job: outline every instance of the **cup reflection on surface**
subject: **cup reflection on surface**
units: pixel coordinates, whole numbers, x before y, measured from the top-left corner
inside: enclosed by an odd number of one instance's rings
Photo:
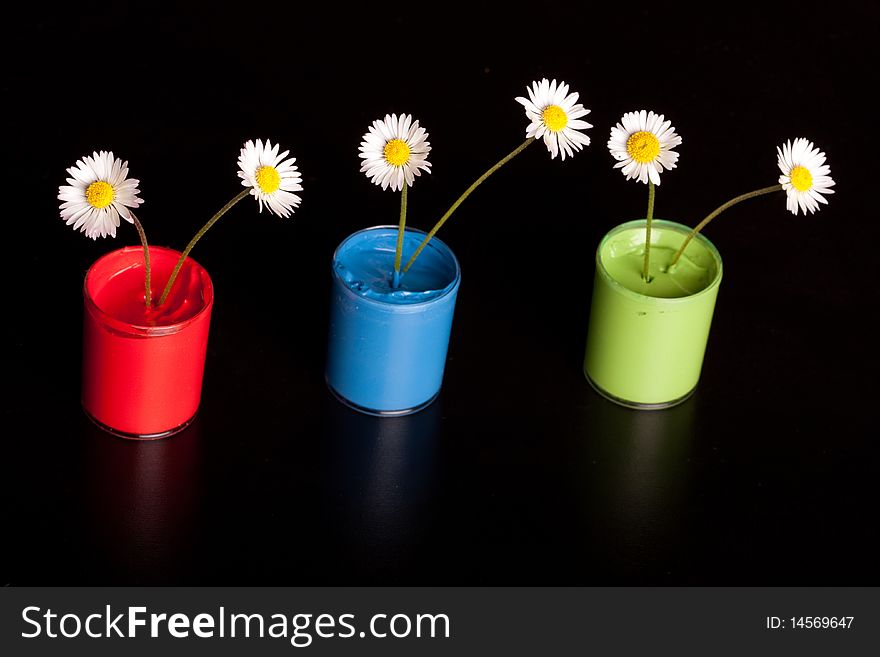
[[[176,581],[186,572],[192,558],[197,499],[199,490],[201,425],[198,416],[186,430],[168,438],[150,441],[127,440],[112,436],[95,427],[87,433],[86,500],[97,559],[102,559],[101,572],[108,572],[113,580],[131,584]]]
[[[657,411],[631,410],[603,400],[584,413],[587,442],[586,463],[590,464],[590,474],[587,478],[587,507],[593,534],[600,542],[614,568],[624,574],[664,574],[674,569],[685,526],[687,483],[697,398],[692,398],[677,406]]]
[[[330,451],[328,493],[332,516],[340,518],[341,543],[357,563],[354,567],[369,574],[385,573],[397,577],[405,570],[407,561],[413,558],[431,522],[424,511],[435,489],[436,444],[442,405],[440,399],[425,409],[410,416],[381,418],[366,415],[341,407],[332,415],[327,438]]]

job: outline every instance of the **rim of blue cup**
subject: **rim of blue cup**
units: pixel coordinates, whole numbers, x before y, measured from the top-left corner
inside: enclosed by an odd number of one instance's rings
[[[402,304],[362,296],[353,291],[342,279],[336,269],[335,265],[339,251],[353,238],[363,233],[380,230],[389,230],[396,233],[400,227],[393,225],[377,225],[355,231],[342,240],[334,251],[331,260],[331,270],[334,280],[339,283],[346,293],[362,302],[385,308],[394,308],[396,312],[406,312],[410,309],[418,309],[436,303],[445,298],[458,289],[461,279],[461,269],[459,261],[450,247],[436,236],[426,245],[426,249],[434,248],[440,251],[442,255],[447,256],[451,259],[455,267],[455,274],[453,279],[439,295],[424,301]],[[419,234],[425,236],[427,232],[419,229],[406,227],[405,232]]]

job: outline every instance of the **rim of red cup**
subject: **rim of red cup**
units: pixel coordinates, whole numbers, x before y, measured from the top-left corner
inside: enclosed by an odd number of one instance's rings
[[[141,337],[159,336],[175,334],[196,322],[206,313],[211,310],[214,299],[213,282],[206,269],[188,255],[184,266],[196,268],[202,283],[203,306],[194,315],[175,323],[152,326],[133,324],[117,318],[100,308],[90,294],[89,289],[90,277],[101,262],[114,256],[132,252],[137,252],[142,258],[144,249],[140,246],[127,246],[109,252],[100,257],[90,266],[85,275],[83,286],[83,295],[86,309],[104,325],[123,334]],[[175,260],[180,257],[180,252],[172,248],[150,245],[151,257],[155,252],[175,253]]]

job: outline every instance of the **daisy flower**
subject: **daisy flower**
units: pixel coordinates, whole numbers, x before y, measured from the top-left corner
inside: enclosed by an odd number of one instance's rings
[[[813,143],[804,138],[797,138],[793,143],[789,140],[781,147],[777,147],[778,165],[782,173],[778,180],[787,195],[787,209],[796,216],[799,208],[805,215],[808,211],[812,213],[819,209],[819,203],[828,203],[822,194],[831,194],[835,192],[831,188],[836,182],[829,176],[830,168],[826,163],[825,153],[814,147]]]
[[[627,179],[636,179],[647,184],[649,180],[656,185],[660,185],[660,173],[665,169],[675,168],[679,155],[671,149],[682,143],[682,138],[676,134],[671,122],[664,120],[664,115],[643,111],[625,113],[621,122],[611,129],[611,135],[607,145],[612,156],[618,161],[614,168],[621,168]]]
[[[530,122],[526,130],[527,138],[542,138],[553,158],[560,153],[563,160],[590,143],[589,137],[579,131],[593,126],[582,120],[590,111],[577,102],[579,96],[576,92],[569,94],[569,85],[564,82],[557,84],[556,80],[549,81],[545,78],[540,82],[533,82],[531,87],[526,87],[529,98],[517,97],[515,100],[524,106],[526,115]]]
[[[415,177],[421,175],[421,169],[430,173],[431,163],[427,161],[427,156],[431,149],[427,132],[419,126],[418,120],[412,121],[411,114],[401,115],[392,114],[385,116],[384,120],[376,120],[363,137],[359,149],[359,157],[364,161],[360,170],[384,190],[389,187],[394,191],[402,190],[404,183],[411,187]]]
[[[290,151],[286,150],[279,154],[280,145],[273,146],[270,140],[266,140],[265,145],[258,139],[255,144],[251,139],[247,141],[241,149],[238,161],[239,169],[238,175],[242,180],[242,185],[251,188],[250,193],[258,200],[260,212],[265,204],[271,213],[287,218],[301,202],[301,197],[292,192],[302,191],[302,177],[294,163],[296,158],[286,159]]]
[[[121,217],[130,223],[134,221],[128,208],[136,208],[143,202],[138,196],[138,179],[128,178],[128,163],[114,157],[113,152],[101,151],[84,157],[66,171],[71,177],[66,179],[68,185],[59,186],[60,214],[67,224],[79,230],[92,239],[109,235],[114,238]]]

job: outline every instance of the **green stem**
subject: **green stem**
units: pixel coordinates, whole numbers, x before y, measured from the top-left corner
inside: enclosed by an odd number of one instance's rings
[[[644,259],[643,274],[643,279],[649,284],[652,279],[649,272],[651,241],[651,235],[655,196],[655,186],[649,179],[648,184],[648,206],[646,216],[646,235]]]
[[[404,238],[404,234],[406,221],[407,203],[407,190],[408,186],[405,180],[401,192],[400,214],[398,234],[394,264],[393,287],[395,288],[399,287],[400,279],[400,271]]]
[[[727,209],[741,202],[758,196],[775,192],[783,189],[781,185],[777,184],[740,195],[728,201],[716,209],[707,216],[692,230],[674,256],[669,267],[670,271],[674,267],[693,238],[713,219],[718,215]]]
[[[465,199],[485,180],[536,140],[533,138],[529,138],[514,150],[494,165],[475,181],[451,206],[430,231],[410,258],[402,270],[405,274],[421,252],[443,225],[446,221]]]
[[[151,269],[149,248],[145,232],[142,225],[132,211],[128,211],[137,231],[144,251],[145,277],[145,306],[149,310],[152,302],[151,293]]]
[[[158,304],[160,306],[165,302],[184,262],[195,245],[208,230],[232,207],[250,193],[250,188],[246,188],[226,204],[199,230],[186,247],[177,262],[165,287]]]

